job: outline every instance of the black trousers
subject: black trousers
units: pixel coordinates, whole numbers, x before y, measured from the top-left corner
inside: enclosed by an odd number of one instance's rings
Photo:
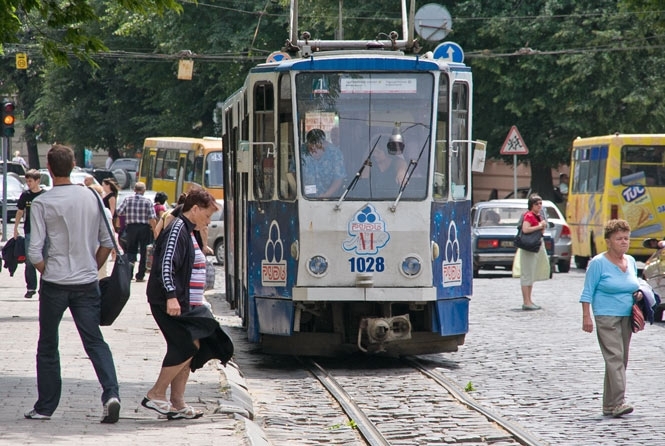
[[[137,255],[140,255],[138,271],[135,277],[140,280],[144,278],[146,271],[147,251],[147,247],[152,241],[153,235],[149,224],[134,223],[126,225],[126,249],[130,263],[136,263],[137,259]]]

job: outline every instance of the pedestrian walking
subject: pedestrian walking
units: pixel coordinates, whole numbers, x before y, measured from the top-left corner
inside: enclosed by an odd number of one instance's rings
[[[41,174],[35,169],[31,169],[26,172],[25,177],[28,188],[28,190],[22,193],[17,204],[18,209],[15,217],[14,234],[16,240],[19,236],[19,229],[22,218],[24,222],[23,226],[26,252],[25,270],[24,274],[27,290],[24,296],[26,298],[32,298],[36,292],[38,283],[37,280],[37,272],[29,258],[28,248],[30,241],[30,210],[32,201],[45,191],[40,187]]]
[[[144,182],[135,182],[134,189],[135,194],[126,198],[120,205],[117,210],[118,216],[125,216],[126,220],[126,249],[130,262],[136,263],[137,259],[137,255],[140,255],[138,270],[135,277],[137,282],[143,282],[147,268],[147,246],[152,243],[153,235],[153,229],[156,223],[156,217],[153,203],[147,198],[144,195],[146,188]]]
[[[607,416],[620,417],[633,411],[633,407],[625,403],[626,377],[626,370],[629,354],[629,347],[632,334],[632,309],[635,299],[639,300],[643,297],[638,280],[636,263],[633,257],[626,254],[630,243],[630,227],[626,220],[615,220],[607,221],[604,228],[604,234],[607,250],[591,259],[586,270],[584,287],[580,298],[583,316],[583,331],[590,333],[594,330],[591,311],[595,320],[597,337],[605,363],[603,399],[603,415]]]
[[[209,360],[218,359],[225,365],[233,354],[233,344],[229,337],[222,329],[206,305],[203,295],[206,275],[205,257],[201,249],[202,243],[201,236],[194,231],[207,227],[213,214],[218,208],[213,196],[206,191],[198,189],[188,194],[183,205],[181,214],[165,229],[161,232],[155,243],[153,268],[155,274],[150,275],[147,286],[147,296],[153,316],[167,343],[167,351],[157,380],[142,401],[142,405],[172,419],[195,419],[204,415],[186,403],[184,395],[189,374],[204,366]],[[167,392],[170,387],[170,398],[167,399]]]
[[[28,167],[28,165],[24,158],[21,155],[20,150],[19,152],[18,150],[14,152],[14,157],[12,158],[12,162],[18,163],[21,164],[26,170]]]
[[[39,333],[36,362],[38,398],[33,408],[24,414],[27,419],[49,420],[59,404],[62,388],[59,346],[59,326],[65,310],[69,308],[87,355],[92,363],[102,388],[101,400],[103,405],[102,423],[114,423],[118,421],[120,409],[119,388],[112,353],[99,328],[101,302],[97,276],[98,270],[107,258],[113,246],[110,235],[106,229],[105,215],[100,212],[97,195],[87,188],[71,183],[70,174],[75,164],[74,153],[71,148],[61,145],[54,145],[47,154],[47,166],[53,179],[53,189],[33,200],[31,206],[31,236],[29,248],[29,257],[41,275],[39,295]]]

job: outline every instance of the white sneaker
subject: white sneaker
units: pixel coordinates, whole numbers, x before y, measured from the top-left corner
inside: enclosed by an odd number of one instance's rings
[[[103,414],[102,418],[101,423],[105,423],[109,424],[116,423],[119,419],[120,406],[120,402],[118,398],[112,397],[104,404],[103,409]]]
[[[33,407],[33,409],[29,411],[24,413],[24,417],[28,419],[43,420],[50,420],[52,416],[48,415],[44,415],[37,413],[35,409]]]

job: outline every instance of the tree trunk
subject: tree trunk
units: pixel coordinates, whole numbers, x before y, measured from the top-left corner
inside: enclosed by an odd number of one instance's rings
[[[28,154],[28,164],[31,169],[40,169],[40,163],[38,150],[38,146],[35,134],[35,127],[32,125],[27,125],[27,123],[24,127],[24,137],[26,142]]]
[[[556,203],[558,199],[555,195],[552,179],[551,167],[547,166],[542,166],[531,164],[531,188],[534,193],[537,193],[544,199],[550,200]]]

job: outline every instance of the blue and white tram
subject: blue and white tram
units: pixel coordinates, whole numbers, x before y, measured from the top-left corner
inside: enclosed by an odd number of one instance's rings
[[[397,51],[338,50],[314,52],[259,65],[251,70],[243,87],[224,102],[220,111],[225,155],[226,263],[226,297],[242,318],[250,341],[262,344],[263,350],[270,353],[331,356],[357,351],[395,355],[456,351],[467,333],[473,268],[470,235],[472,77],[470,69],[463,64],[410,55]],[[337,154],[314,173],[309,172],[313,148]],[[323,175],[343,171],[341,185],[330,194],[315,175]],[[378,181],[386,157],[401,167],[389,182]],[[308,145],[307,134],[318,134],[322,139]]]

